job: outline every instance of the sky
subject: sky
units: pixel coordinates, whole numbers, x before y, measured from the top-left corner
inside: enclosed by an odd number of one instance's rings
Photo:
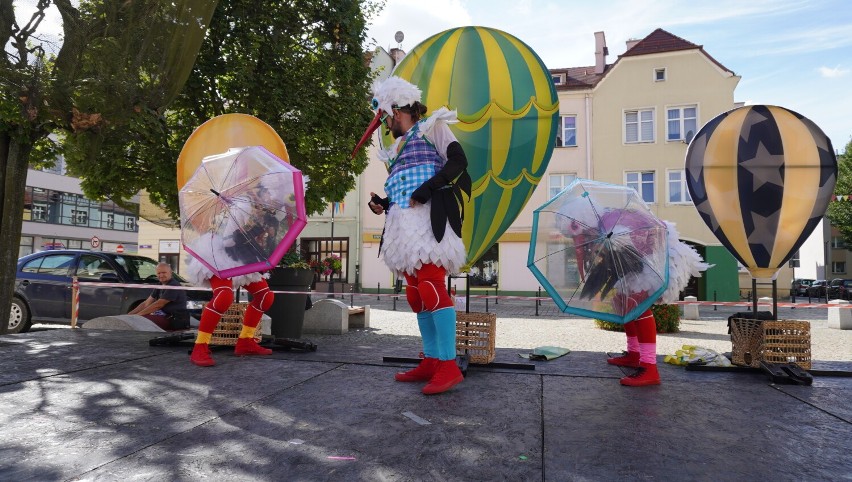
[[[815,122],[830,138],[835,149],[842,151],[852,138],[852,2],[845,0],[717,0],[710,2],[667,0],[642,1],[608,0],[387,0],[384,8],[371,22],[367,32],[372,46],[399,47],[408,52],[430,36],[450,28],[471,25],[491,27],[510,33],[531,47],[542,59],[548,68],[594,66],[594,31],[604,31],[609,52],[606,63],[613,63],[624,50],[627,39],[641,39],[659,27],[702,47],[706,52],[741,78],[734,95],[736,103],[778,105],[797,112]],[[400,45],[394,38],[396,31],[403,31],[404,38]]]
[[[852,3],[846,0],[716,0],[709,2],[674,0],[385,0],[385,6],[369,25],[366,49],[400,47],[407,52],[430,36],[450,28],[469,25],[493,27],[514,35],[532,48],[549,68],[577,67],[594,65],[594,31],[604,31],[609,50],[608,63],[615,62],[624,51],[627,39],[641,39],[659,27],[704,48],[715,59],[742,78],[735,91],[735,101],[750,104],[773,104],[793,110],[811,119],[829,136],[835,149],[842,151],[852,138]],[[50,30],[61,30],[61,21],[55,8],[51,8],[44,23]],[[31,11],[37,0],[15,0],[18,18]],[[404,38],[400,45],[394,39],[396,31],[403,31]]]

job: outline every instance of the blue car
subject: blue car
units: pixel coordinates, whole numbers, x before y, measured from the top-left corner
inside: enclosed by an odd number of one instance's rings
[[[160,285],[156,273],[157,261],[141,256],[81,250],[49,250],[28,255],[18,259],[15,287],[8,329],[9,333],[27,332],[33,323],[69,324],[71,316],[71,287],[72,277],[77,276],[80,282],[115,283],[139,285],[134,287],[80,286],[78,323],[102,316],[126,314],[150,296],[152,289]],[[213,293],[205,290],[189,290],[187,294],[189,315],[198,318],[205,302],[209,301]],[[188,285],[182,278],[175,274],[175,278]]]

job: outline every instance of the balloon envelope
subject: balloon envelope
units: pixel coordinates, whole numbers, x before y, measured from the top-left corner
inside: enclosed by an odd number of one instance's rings
[[[781,106],[753,105],[738,108],[717,116],[701,128],[688,147],[686,158],[687,185],[694,204],[703,220],[719,240],[755,278],[774,278],[779,268],[794,255],[823,217],[834,190],[837,174],[837,161],[829,138],[810,120]]]
[[[428,108],[427,114],[443,106],[458,112],[459,123],[450,126],[463,148],[469,163],[468,169],[473,183],[472,194],[464,208],[465,217],[461,233],[467,250],[467,266],[471,265],[492,246],[517,217],[545,172],[552,153],[559,120],[558,98],[548,69],[532,49],[514,36],[496,29],[481,27],[460,27],[439,33],[418,44],[396,67],[394,74],[418,86],[422,91],[422,101]],[[387,134],[382,140],[385,148],[393,142]]]

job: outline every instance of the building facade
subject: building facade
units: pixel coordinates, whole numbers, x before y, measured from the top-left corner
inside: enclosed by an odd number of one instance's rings
[[[29,169],[27,175],[21,239],[18,257],[35,252],[52,249],[87,249],[91,250],[132,253],[137,252],[138,224],[139,219],[138,196],[130,200],[132,210],[128,210],[110,201],[91,201],[84,196],[78,179],[65,175],[64,162],[60,158],[53,169],[41,170]]]

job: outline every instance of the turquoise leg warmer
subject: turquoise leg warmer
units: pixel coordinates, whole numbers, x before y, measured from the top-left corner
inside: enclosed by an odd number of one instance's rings
[[[432,313],[428,311],[422,311],[417,313],[417,319],[422,339],[424,356],[428,358],[438,358],[438,338],[432,316]]]
[[[431,313],[434,324],[437,334],[437,358],[442,361],[453,360],[456,358],[456,313],[454,307],[442,308]]]

